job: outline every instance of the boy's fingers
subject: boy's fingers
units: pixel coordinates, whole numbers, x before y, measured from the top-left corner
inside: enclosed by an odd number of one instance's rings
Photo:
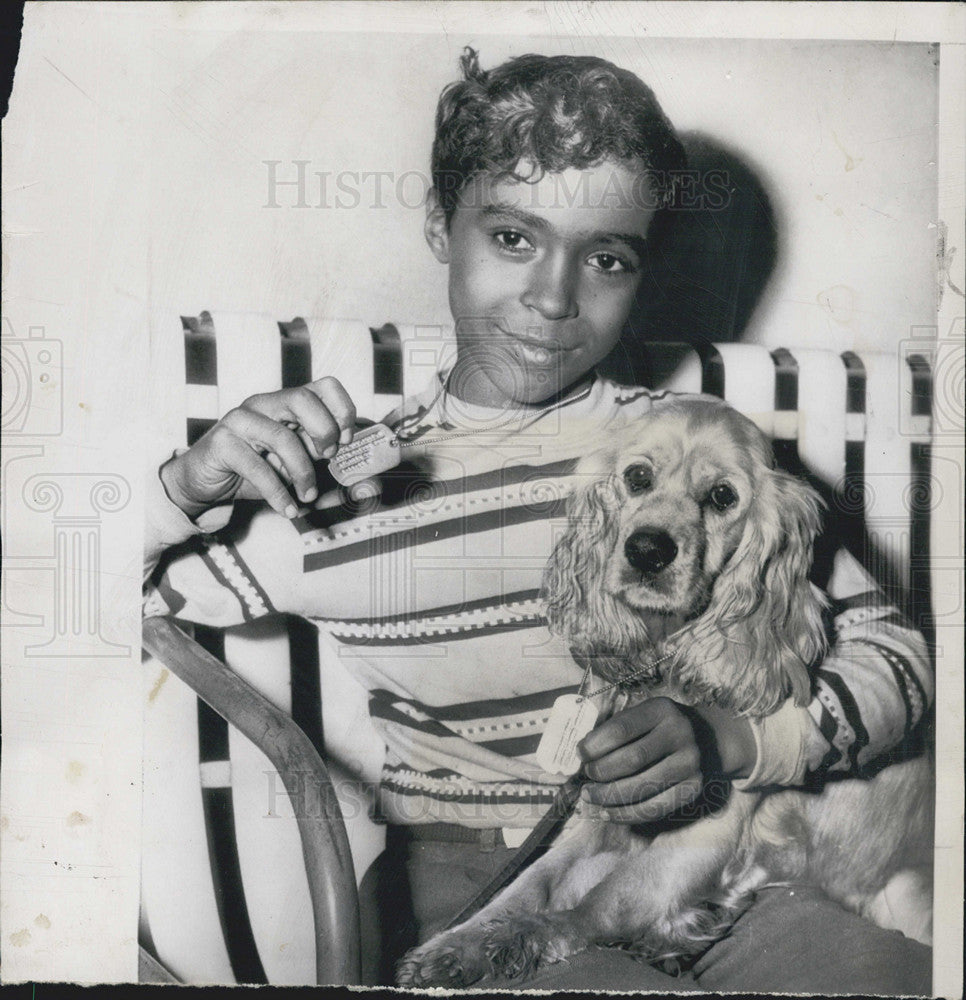
[[[299,424],[294,421],[286,421],[285,425],[297,435],[305,448],[314,461],[319,461],[322,456],[317,443]]]
[[[316,441],[321,454],[339,443],[348,443],[351,439],[356,417],[355,405],[337,378],[325,377],[300,387],[249,397],[242,405],[244,409],[256,411],[278,422],[290,421],[299,425]]]
[[[586,762],[596,760],[630,742],[639,739],[647,734],[659,724],[667,715],[667,705],[674,704],[664,698],[654,698],[640,703],[615,715],[594,729],[579,743],[577,748],[582,760]]]
[[[587,762],[584,767],[584,774],[594,782],[611,782],[633,775],[639,775],[664,757],[673,752],[675,747],[664,731],[659,727],[643,737]]]
[[[308,502],[317,496],[314,464],[298,434],[286,426],[258,412],[238,410],[233,412],[224,420],[236,434],[257,451],[265,451],[273,454],[280,460],[300,499]]]
[[[656,822],[693,803],[700,793],[700,785],[693,782],[685,782],[674,786],[644,801],[625,806],[607,806],[600,815],[601,819],[622,823],[647,823]]]
[[[338,417],[326,402],[319,398],[311,385],[289,391],[285,399],[285,419],[291,421],[313,440],[319,457],[330,458],[335,454],[340,441],[346,416]]]
[[[591,782],[583,786],[582,794],[587,801],[606,807],[631,805],[646,801],[667,790],[685,782],[700,778],[689,755],[685,753],[676,753],[665,758],[647,771],[604,783]]]
[[[311,505],[313,509],[322,510],[338,507],[344,503],[344,499],[341,487],[322,492],[319,496]]]
[[[262,498],[276,511],[286,517],[294,517],[298,511],[289,492],[282,481],[266,460],[242,440],[236,438],[234,444],[230,446],[228,458],[232,468],[251,488],[244,493],[253,492]]]
[[[357,417],[356,408],[351,398],[339,380],[332,377],[325,377],[312,383],[310,387],[320,398],[336,421],[340,429],[339,443],[344,444],[351,442],[353,431]]]

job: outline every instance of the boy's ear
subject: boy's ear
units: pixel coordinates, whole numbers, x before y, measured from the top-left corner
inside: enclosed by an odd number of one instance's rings
[[[428,192],[426,207],[426,217],[424,227],[424,235],[431,250],[439,262],[445,264],[449,263],[450,258],[449,253],[448,232],[445,213],[440,203],[435,189]]]

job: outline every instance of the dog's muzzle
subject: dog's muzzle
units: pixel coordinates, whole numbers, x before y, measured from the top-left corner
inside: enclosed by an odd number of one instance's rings
[[[672,563],[677,556],[678,546],[667,532],[660,529],[645,528],[637,530],[627,538],[624,548],[626,558],[631,566],[643,573],[656,574]]]

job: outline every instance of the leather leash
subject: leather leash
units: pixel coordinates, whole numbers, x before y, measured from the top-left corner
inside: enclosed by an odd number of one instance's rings
[[[559,787],[550,808],[507,863],[459,913],[446,924],[443,930],[449,930],[467,920],[474,915],[496,896],[498,892],[502,889],[526,867],[536,859],[541,848],[550,846],[548,840],[569,818],[577,801],[581,787],[587,779],[577,773]]]

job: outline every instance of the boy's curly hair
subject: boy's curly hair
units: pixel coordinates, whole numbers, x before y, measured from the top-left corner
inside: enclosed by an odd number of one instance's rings
[[[607,159],[623,162],[636,160],[648,175],[655,209],[671,207],[676,192],[675,180],[686,165],[684,150],[652,92],[637,76],[598,57],[525,55],[514,58],[487,72],[480,68],[477,51],[467,46],[460,60],[463,79],[446,87],[439,98],[432,155],[433,185],[448,222],[456,208],[460,190],[474,176],[481,173],[517,177],[522,180],[538,179],[542,172],[596,166]],[[514,171],[521,159],[534,163],[536,176],[522,177]]]

